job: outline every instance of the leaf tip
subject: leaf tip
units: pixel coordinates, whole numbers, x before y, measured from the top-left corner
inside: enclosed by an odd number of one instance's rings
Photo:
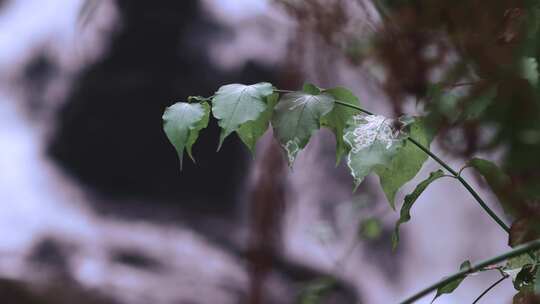
[[[223,145],[225,139],[227,135],[225,135],[224,129],[223,131],[220,135],[220,137],[218,145],[216,152],[219,152],[221,149]]]

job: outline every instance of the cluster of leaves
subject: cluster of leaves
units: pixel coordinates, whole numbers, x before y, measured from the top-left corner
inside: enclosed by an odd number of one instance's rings
[[[323,126],[335,133],[337,164],[344,158],[357,187],[371,171],[379,176],[380,183],[391,207],[395,209],[394,201],[397,191],[406,183],[415,177],[427,159],[429,146],[433,138],[433,133],[426,125],[425,119],[417,117],[404,117],[393,119],[369,113],[361,108],[357,97],[349,90],[342,87],[323,89],[307,83],[301,91],[284,91],[276,89],[269,83],[258,83],[253,85],[233,84],[222,86],[211,98],[189,97],[187,102],[179,102],[167,108],[163,116],[165,133],[178,152],[181,164],[185,149],[193,160],[192,148],[202,130],[208,126],[210,114],[214,116],[222,130],[218,145],[218,150],[229,135],[235,132],[246,146],[253,151],[259,138],[271,127],[276,138],[285,152],[290,166],[292,166],[299,152],[306,147],[312,135]],[[508,214],[512,214],[513,192],[508,191],[512,186],[511,179],[492,162],[474,157],[463,168],[471,167],[484,177]],[[511,261],[503,267],[498,268],[504,276],[513,277],[515,288],[521,292],[530,292],[540,279],[536,260],[519,258]],[[416,186],[414,190],[405,197],[392,239],[394,249],[398,244],[400,226],[410,220],[410,211],[416,201],[431,183],[447,175],[443,170],[436,170]],[[537,238],[538,232],[530,230],[531,224],[522,227],[514,226],[510,234],[510,245],[515,246]],[[434,300],[443,294],[453,292],[465,278],[463,276],[439,288]],[[466,262],[460,267],[470,267],[470,263]],[[460,177],[451,171],[453,177]]]
[[[269,83],[258,83],[253,85],[233,84],[222,86],[211,98],[197,97],[189,97],[187,102],[179,102],[167,108],[163,116],[165,133],[178,152],[182,164],[184,149],[193,160],[192,148],[201,130],[207,127],[211,112],[222,129],[218,146],[218,151],[226,138],[234,131],[246,146],[253,151],[259,138],[264,134],[271,125],[273,133],[285,152],[290,166],[292,166],[299,152],[306,147],[312,135],[323,126],[335,133],[337,165],[344,157],[357,187],[370,172],[378,174],[383,191],[394,210],[397,191],[406,183],[415,177],[428,157],[423,151],[407,140],[411,135],[419,144],[429,147],[432,137],[421,117],[402,117],[397,120],[362,112],[358,98],[349,90],[341,87],[322,89],[311,84],[306,84],[301,91],[281,91],[276,89]],[[410,219],[410,209],[423,190],[432,182],[442,175],[442,170],[434,173],[407,197],[395,230],[394,248],[398,241],[399,226]]]

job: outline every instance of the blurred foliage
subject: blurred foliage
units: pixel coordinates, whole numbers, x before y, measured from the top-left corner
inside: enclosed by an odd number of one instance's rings
[[[318,35],[330,50],[339,49],[342,56],[358,67],[369,60],[370,64],[374,61],[384,68],[384,76],[380,85],[388,97],[397,116],[401,115],[409,102],[415,100],[429,127],[438,133],[437,140],[441,147],[455,156],[467,159],[479,153],[490,153],[501,156],[497,164],[477,159],[467,163],[483,177],[498,199],[507,216],[513,223],[510,230],[509,243],[512,247],[540,237],[540,95],[538,63],[540,59],[540,1],[536,0],[443,0],[439,1],[423,0],[310,0],[302,1],[278,0],[298,22],[298,37],[307,32]],[[516,295],[515,303],[538,303],[538,299],[523,291]],[[369,26],[357,27],[353,7],[359,7],[367,13],[359,18]],[[536,267],[528,267],[530,279],[535,275]],[[378,13],[374,16],[368,12],[373,9]]]
[[[439,131],[438,142],[447,150],[457,156],[469,157],[478,152],[502,151],[501,168],[510,180],[512,192],[510,203],[506,197],[504,202],[512,205],[512,218],[531,217],[540,218],[540,104],[538,80],[540,1],[534,0],[455,1],[451,0],[436,1],[422,0],[348,1],[342,0],[322,1],[318,0],[298,1],[279,1],[299,22],[299,27],[307,27],[321,36],[325,42],[343,50],[344,55],[350,57],[352,63],[362,63],[368,58],[374,58],[385,68],[386,76],[382,86],[392,102],[397,115],[401,114],[404,105],[412,98],[416,99],[432,128]],[[377,10],[381,18],[367,37],[364,32],[353,35],[345,31],[353,16],[347,15],[347,9],[357,3],[366,9],[371,6]],[[492,189],[501,192],[505,189]]]
[[[428,118],[441,133],[439,140],[447,150],[459,156],[467,156],[484,151],[503,151],[502,169],[510,178],[499,186],[489,183],[507,210],[515,210],[509,215],[516,219],[527,217],[539,218],[540,177],[540,107],[537,64],[539,39],[538,33],[540,1],[412,1],[385,1],[376,7],[387,15],[375,39],[377,56],[388,72],[386,83],[387,92],[399,110],[408,96],[414,95],[424,107]],[[438,80],[431,76],[435,71],[442,75]],[[436,86],[435,93],[428,94],[432,86]],[[434,56],[426,55],[429,51],[435,52]]]
[[[380,219],[374,217],[370,217],[370,218],[365,219],[360,223],[359,232],[360,236],[365,239],[368,240],[379,240],[382,235],[383,231],[383,227],[381,222]]]
[[[300,293],[296,302],[298,304],[317,304],[322,303],[327,295],[337,286],[335,278],[329,277],[323,277],[313,281],[309,283],[304,287]]]

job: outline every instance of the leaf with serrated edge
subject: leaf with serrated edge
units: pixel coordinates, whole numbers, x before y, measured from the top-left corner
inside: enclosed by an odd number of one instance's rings
[[[219,126],[222,128],[218,149],[222,146],[224,139],[233,132],[237,130],[244,124],[248,122],[257,120],[261,114],[265,111],[267,107],[264,98],[274,93],[272,84],[268,83],[258,83],[253,85],[231,84],[220,87],[212,100],[212,111],[214,116],[218,121]]]
[[[344,141],[348,146],[350,150],[347,156],[347,164],[354,179],[355,187],[357,187],[361,182],[376,166],[387,166],[403,144],[407,137],[407,134],[395,129],[393,120],[377,115],[367,115],[362,113],[354,116],[349,120],[347,128],[343,137]]]
[[[237,134],[247,147],[248,147],[252,153],[259,138],[265,133],[268,128],[269,124],[274,108],[277,103],[279,96],[278,94],[272,94],[266,98],[267,102],[267,107],[265,111],[254,121],[250,121],[244,124],[237,130]]]
[[[321,120],[322,125],[332,130],[335,135],[336,141],[336,166],[340,163],[341,158],[348,152],[348,148],[345,144],[343,140],[344,131],[347,123],[352,116],[359,111],[342,105],[335,105],[332,111],[322,117]],[[353,93],[347,89],[342,87],[333,88],[324,90],[324,92],[334,97],[335,99],[348,104],[356,106],[360,106],[358,98]]]
[[[164,123],[163,128],[171,144],[176,148],[180,162],[180,168],[182,168],[183,156],[184,149],[186,149],[191,159],[194,160],[192,153],[192,147],[198,137],[200,131],[208,126],[210,108],[207,102],[194,104],[179,102],[167,108],[162,116]]]
[[[411,219],[410,211],[416,201],[423,192],[431,183],[440,178],[444,176],[444,172],[442,170],[438,170],[430,173],[429,177],[417,185],[413,192],[409,194],[405,197],[403,205],[400,212],[400,217],[395,226],[394,232],[392,238],[392,245],[393,249],[397,248],[399,241],[399,233],[400,225],[407,222]]]
[[[320,121],[322,116],[330,112],[334,105],[334,98],[326,93],[315,95],[304,92],[294,92],[283,95],[275,108],[272,120],[272,125],[274,129],[274,134],[287,153],[288,161],[291,167],[299,151],[306,146],[312,134],[320,128]]]
[[[466,277],[466,275],[462,275],[464,276],[459,277],[443,286],[438,288],[435,296],[431,302],[432,303],[439,297],[444,294],[448,294],[453,292],[462,282]],[[460,266],[460,271],[466,270],[471,268],[471,264],[470,261],[464,261]]]
[[[375,171],[379,177],[382,188],[391,207],[395,210],[395,196],[398,190],[406,183],[415,177],[418,173],[429,156],[419,148],[410,142],[406,141],[403,146],[392,160],[389,165],[381,168],[376,168]],[[410,137],[414,139],[428,149],[432,139],[431,133],[427,130],[425,125],[421,119],[415,119],[410,126]]]

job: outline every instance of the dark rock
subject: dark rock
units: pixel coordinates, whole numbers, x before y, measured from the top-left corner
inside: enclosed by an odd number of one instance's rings
[[[198,0],[180,1],[173,0],[161,1],[148,5],[147,1],[118,1],[122,24],[121,28],[113,39],[108,52],[102,60],[86,69],[77,81],[65,104],[58,113],[58,123],[48,152],[73,176],[99,193],[118,199],[140,198],[181,203],[184,208],[206,213],[229,214],[234,213],[240,184],[246,165],[246,150],[233,135],[228,139],[222,150],[216,153],[219,131],[215,123],[202,132],[201,138],[194,148],[197,165],[185,158],[184,169],[180,172],[176,153],[163,134],[161,116],[165,107],[190,95],[210,96],[222,84],[228,82],[254,82],[271,79],[271,74],[267,69],[251,64],[239,72],[223,72],[213,66],[206,53],[211,38],[222,30],[219,26],[204,18]]]

